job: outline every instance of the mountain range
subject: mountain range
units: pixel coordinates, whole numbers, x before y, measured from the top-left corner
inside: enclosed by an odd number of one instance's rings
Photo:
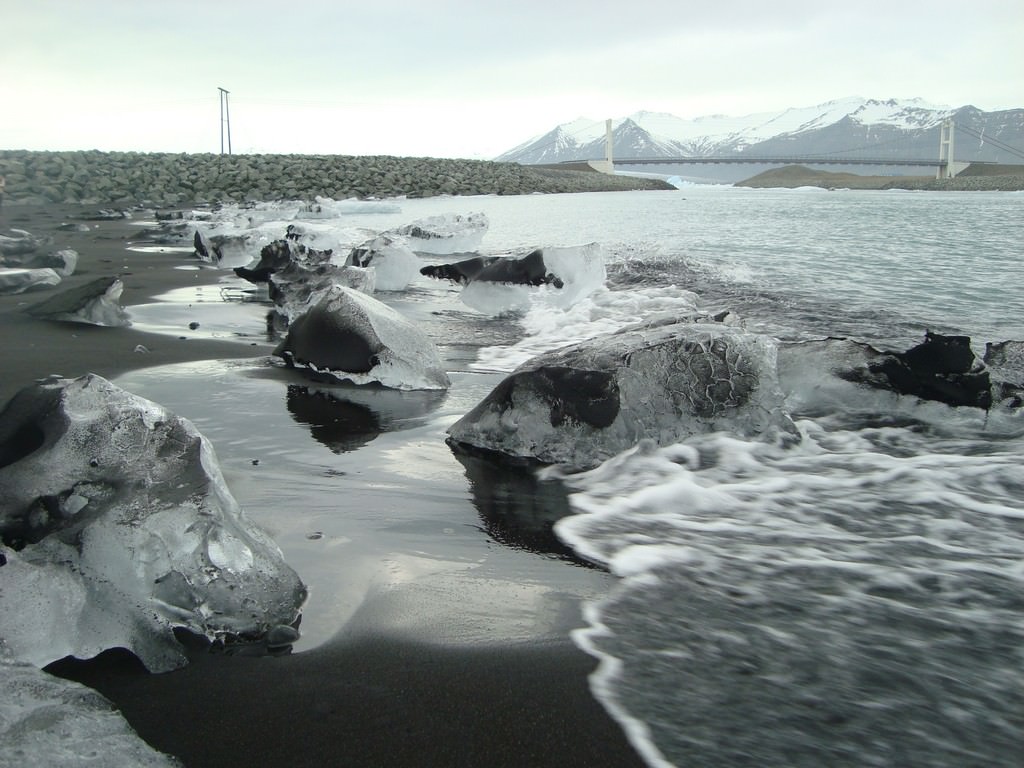
[[[950,117],[955,122],[954,153],[955,160],[981,160],[1017,164],[1024,164],[1024,109],[985,112],[971,105],[955,108],[930,105],[919,99],[878,100],[850,97],[813,106],[735,117],[720,115],[685,119],[669,114],[642,111],[613,121],[613,154],[616,159],[636,158],[733,156],[743,154],[761,156],[824,155],[854,158],[938,158],[941,124]],[[581,118],[561,125],[500,155],[497,160],[530,165],[605,158],[605,121]]]

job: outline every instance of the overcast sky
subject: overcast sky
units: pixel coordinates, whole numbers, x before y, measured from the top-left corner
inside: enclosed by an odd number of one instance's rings
[[[1018,0],[924,1],[682,0],[363,0],[0,0],[0,149],[89,149],[217,153],[220,148],[220,86],[227,89],[233,152],[361,154],[490,158],[575,117],[619,118],[640,110],[667,112],[685,118],[714,114],[738,115],[808,106],[852,95],[878,99],[918,97],[938,106],[974,105],[985,110],[1024,107],[1024,4]]]

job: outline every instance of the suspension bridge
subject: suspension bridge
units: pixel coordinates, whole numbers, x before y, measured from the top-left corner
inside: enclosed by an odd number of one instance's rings
[[[959,161],[955,159],[955,135],[957,129],[970,136],[987,142],[1024,160],[1024,152],[964,126],[958,125],[952,120],[946,120],[941,124],[937,157],[915,157],[852,155],[854,151],[863,152],[867,148],[814,154],[768,155],[738,154],[730,155],[635,157],[619,158],[613,156],[612,119],[606,122],[605,159],[583,161],[594,169],[606,173],[613,173],[615,166],[702,164],[816,165],[856,165],[929,167],[935,169],[936,178],[953,178],[971,164],[995,165],[997,161]],[[582,161],[567,161],[578,163]]]

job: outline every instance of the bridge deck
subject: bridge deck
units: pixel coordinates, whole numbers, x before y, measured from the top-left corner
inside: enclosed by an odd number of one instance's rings
[[[848,165],[913,166],[946,167],[946,161],[933,158],[921,158],[863,157],[859,158],[813,155],[775,156],[754,156],[736,155],[730,156],[665,157],[614,158],[612,162],[616,165],[675,164],[725,164],[810,165]],[[969,161],[978,164],[993,164],[993,161]]]

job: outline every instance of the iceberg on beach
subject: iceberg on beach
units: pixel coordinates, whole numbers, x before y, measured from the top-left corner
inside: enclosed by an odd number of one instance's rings
[[[952,407],[970,407],[990,411],[996,404],[1019,408],[1024,387],[1024,358],[1022,342],[1006,341],[987,344],[984,358],[978,358],[972,347],[970,337],[943,335],[926,331],[922,342],[906,350],[883,350],[866,343],[847,338],[832,337],[783,343],[779,348],[779,371],[786,390],[821,400],[825,392],[834,398],[849,399],[849,392],[844,392],[841,383],[851,383],[861,387],[913,397],[921,401],[940,402]]]
[[[50,237],[34,235],[26,230],[11,228],[8,235],[0,234],[0,256],[7,257],[22,256],[33,253],[51,242]]]
[[[543,297],[543,301],[550,306],[565,309],[604,286],[607,276],[603,247],[597,243],[568,246],[547,246],[535,249],[522,256],[485,257],[483,264],[461,280],[466,286],[460,295],[461,302],[478,312],[495,316],[522,311],[530,307],[537,297]],[[422,272],[430,276],[458,279],[460,271],[465,271],[472,259],[451,265],[423,268]]]
[[[378,213],[380,214],[397,213],[401,212],[401,206],[395,203],[381,200],[362,200],[355,198],[336,200],[330,197],[316,196],[312,202],[301,204],[294,215],[296,219],[331,219],[353,214]]]
[[[9,294],[19,294],[37,288],[51,287],[60,283],[62,278],[53,268],[30,269],[26,268],[0,268],[0,295]]]
[[[285,238],[272,241],[261,249],[257,258],[251,260],[244,266],[237,266],[233,270],[237,276],[254,283],[267,282],[272,274],[294,265],[309,269],[331,262],[332,250],[317,250],[298,242],[296,238],[291,237],[291,227]]]
[[[269,275],[269,296],[276,306],[276,310],[286,323],[306,312],[328,294],[335,285],[341,285],[371,295],[376,287],[376,273],[374,269],[351,266],[341,266],[328,262],[310,268],[294,262],[285,268]]]
[[[638,325],[537,356],[517,368],[481,402],[448,430],[450,444],[522,460],[565,465],[571,468],[589,468],[647,439],[664,446],[692,435],[724,430],[744,435],[795,434],[794,426],[784,411],[775,371],[775,348],[766,337],[733,329],[720,324],[683,321]]]
[[[450,214],[427,217],[384,233],[385,234],[404,238],[413,252],[440,255],[475,252],[479,249],[483,238],[489,228],[489,220],[484,213],[478,212],[465,215]]]
[[[12,254],[0,254],[0,268],[42,269],[47,268],[53,269],[60,277],[67,277],[74,273],[78,260],[78,253],[71,249],[62,249],[51,252],[45,252],[34,249]]]
[[[334,379],[351,381],[357,384],[377,383],[396,389],[412,390],[448,389],[450,383],[435,345],[423,331],[396,311],[373,297],[339,285],[332,285],[315,305],[291,322],[287,335],[273,352],[288,364],[305,366],[316,374],[327,374]]]
[[[994,395],[997,402],[1002,402],[1019,407],[1024,403],[1024,341],[1008,340],[1007,341],[987,343],[983,360],[991,375]]]
[[[402,238],[380,235],[363,243],[352,250],[346,260],[345,265],[354,267],[371,268],[375,271],[375,285],[377,290],[388,291],[399,291],[404,289],[419,275],[420,261]]]
[[[72,768],[101,765],[159,768],[181,768],[179,761],[152,748],[134,733],[126,721],[106,698],[82,684],[58,678],[29,665],[17,663],[5,655],[0,647],[0,677],[4,682],[4,695],[0,705],[0,741],[3,745],[0,766],[58,766]]]
[[[246,518],[225,484],[210,444],[191,423],[154,403],[128,393],[95,374],[72,380],[53,377],[21,390],[0,414],[0,584],[0,641],[18,661],[42,666],[67,656],[89,658],[116,646],[130,650],[152,671],[165,671],[185,664],[185,656],[173,633],[179,627],[213,641],[258,641],[277,626],[295,624],[305,597],[305,588],[274,542]]]
[[[123,290],[123,282],[117,277],[97,278],[83,285],[53,295],[28,309],[28,313],[36,317],[57,321],[74,322],[109,327],[122,327],[131,325],[129,316],[119,301]]]

